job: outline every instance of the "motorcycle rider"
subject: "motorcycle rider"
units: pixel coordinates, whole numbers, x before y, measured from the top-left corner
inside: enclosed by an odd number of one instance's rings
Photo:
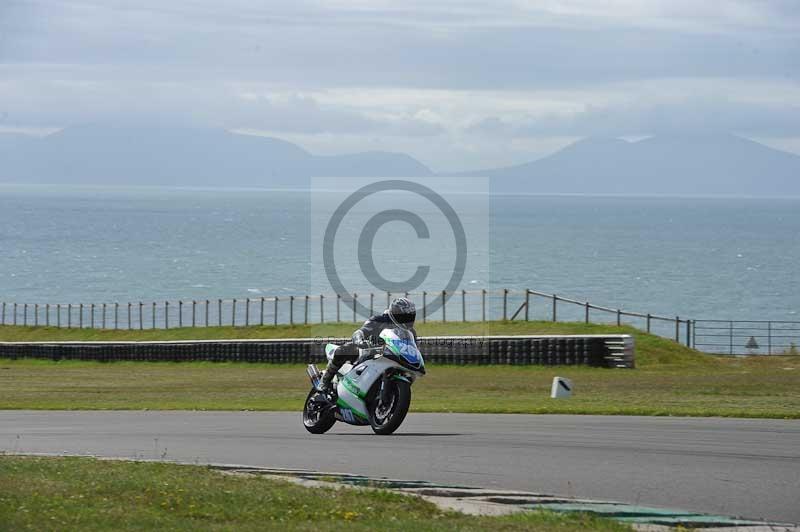
[[[370,317],[361,327],[354,332],[350,342],[346,343],[337,349],[332,359],[329,363],[322,377],[320,387],[322,391],[330,391],[332,379],[344,363],[355,361],[359,355],[359,348],[365,348],[378,345],[383,342],[379,335],[384,328],[398,326],[410,330],[416,341],[417,335],[414,326],[416,315],[415,303],[404,297],[393,299],[389,307],[382,314]]]

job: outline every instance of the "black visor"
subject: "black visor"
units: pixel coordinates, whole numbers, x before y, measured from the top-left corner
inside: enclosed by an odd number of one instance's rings
[[[412,313],[408,313],[392,314],[392,318],[401,324],[413,324],[416,317],[416,312]]]

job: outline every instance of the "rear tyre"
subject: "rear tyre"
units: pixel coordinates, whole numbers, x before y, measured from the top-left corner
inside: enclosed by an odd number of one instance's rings
[[[380,399],[380,393],[376,393],[370,404],[369,413],[369,418],[370,424],[374,432],[379,435],[388,435],[393,433],[402,423],[407,414],[410,405],[411,397],[411,388],[408,382],[397,380],[387,380],[389,387],[390,385],[388,404],[383,404]]]
[[[322,393],[312,388],[306,399],[303,412],[303,424],[307,431],[313,434],[322,434],[326,432],[335,424],[336,420],[333,411],[330,407],[330,403]]]

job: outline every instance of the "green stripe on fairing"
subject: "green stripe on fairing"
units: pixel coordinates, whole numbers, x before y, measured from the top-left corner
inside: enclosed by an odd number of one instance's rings
[[[337,406],[342,407],[340,408],[345,408],[351,411],[357,416],[362,418],[368,420],[367,416],[361,413],[355,408],[342,399],[337,397]]]
[[[390,340],[386,340],[386,344],[392,352],[398,356],[402,356],[401,353],[400,349],[396,346],[394,341],[392,340],[394,339],[388,339]]]
[[[366,395],[366,393],[362,392],[360,388],[351,380],[346,376],[342,381],[343,386],[349,391],[358,397],[358,398],[363,399]]]

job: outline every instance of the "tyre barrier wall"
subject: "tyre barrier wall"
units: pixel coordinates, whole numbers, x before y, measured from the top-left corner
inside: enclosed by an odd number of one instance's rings
[[[318,363],[324,361],[323,345],[328,342],[341,343],[346,339],[339,338],[323,339],[305,338],[299,339],[179,341],[165,342],[0,342],[0,358],[15,359],[31,358],[57,360],[124,361],[164,361],[175,362],[194,361],[284,363]],[[439,364],[472,365],[504,364],[509,365],[584,365],[597,367],[634,368],[634,341],[631,335],[571,335],[558,336],[420,337],[419,346],[427,363]]]

